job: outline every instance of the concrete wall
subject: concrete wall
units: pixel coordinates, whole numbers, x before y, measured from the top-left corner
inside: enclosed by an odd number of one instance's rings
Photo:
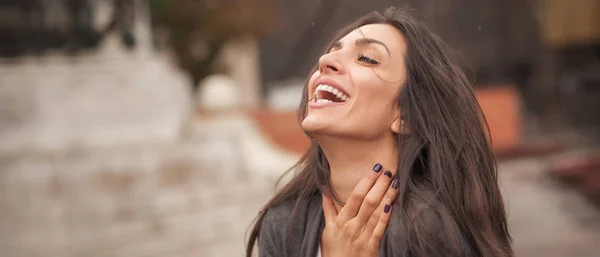
[[[247,117],[232,117],[234,125],[222,121],[226,116],[218,115],[211,119],[195,120],[193,116],[192,91],[187,79],[168,57],[152,52],[146,23],[142,19],[137,21],[138,48],[129,53],[118,42],[117,35],[111,35],[95,52],[87,52],[72,58],[56,52],[43,57],[26,57],[15,60],[0,60],[0,255],[10,257],[49,256],[63,257],[96,256],[243,256],[245,231],[275,188],[275,179],[297,159],[296,155],[281,153],[260,136],[260,132]],[[239,104],[246,106],[258,104],[258,78],[252,74],[254,68],[245,69],[239,65],[231,68],[234,79],[246,81],[244,94],[250,101]],[[252,65],[256,48],[251,41],[248,46],[234,45],[229,53],[243,55],[242,65]],[[229,96],[211,95],[216,99]]]
[[[191,88],[185,76],[167,58],[158,55],[152,51],[148,19],[144,5],[138,5],[134,29],[137,42],[135,50],[127,51],[120,43],[118,34],[109,35],[98,49],[91,52],[84,52],[70,58],[63,53],[50,53],[42,57],[23,57],[18,59],[0,60],[0,143],[0,153],[26,151],[50,151],[86,147],[112,146],[127,143],[143,142],[147,140],[164,141],[175,141],[180,135],[181,128],[191,114],[192,104]],[[107,16],[109,2],[100,1],[96,9],[99,17]]]
[[[94,57],[73,62],[60,58],[54,58],[24,60],[20,63],[12,65],[6,64],[0,66],[0,143],[0,152],[8,152],[30,150],[62,150],[75,147],[85,147],[108,146],[129,142],[133,143],[146,140],[171,141],[179,137],[181,127],[191,113],[191,98],[189,87],[167,63],[154,58],[114,59]]]
[[[7,257],[45,256],[49,257],[92,256],[196,256],[219,257],[242,256],[244,251],[244,237],[247,228],[274,188],[274,180],[246,173],[237,165],[235,156],[226,156],[235,146],[223,140],[212,140],[204,138],[176,144],[151,144],[111,149],[94,149],[61,153],[13,156],[0,158],[0,242],[0,252]]]

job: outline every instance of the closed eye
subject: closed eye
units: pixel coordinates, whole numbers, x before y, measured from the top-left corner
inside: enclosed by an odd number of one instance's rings
[[[357,58],[357,60],[361,62],[366,63],[373,65],[376,65],[380,63],[376,60],[368,56],[361,53],[360,53]]]

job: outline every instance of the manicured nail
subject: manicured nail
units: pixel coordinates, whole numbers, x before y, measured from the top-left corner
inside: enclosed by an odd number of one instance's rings
[[[392,177],[392,173],[389,171],[385,171],[384,174],[385,175],[389,177],[390,179]]]
[[[399,183],[398,179],[395,179],[392,184],[392,188],[394,189],[398,189],[399,187]]]
[[[391,205],[387,204],[384,206],[384,211],[386,214],[389,213],[390,209],[391,209]]]
[[[381,171],[382,167],[382,165],[378,163],[373,167],[373,171],[377,173]]]

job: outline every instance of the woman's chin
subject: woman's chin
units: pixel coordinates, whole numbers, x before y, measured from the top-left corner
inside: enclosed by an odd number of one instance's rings
[[[319,124],[315,124],[315,122],[309,120],[309,118],[305,118],[302,122],[301,124],[301,128],[305,131],[311,133],[315,132],[316,129],[317,131],[318,125]]]
[[[302,129],[314,137],[319,136],[328,136],[340,137],[357,136],[357,131],[360,131],[360,128],[356,126],[351,127],[346,121],[332,118],[331,115],[321,115],[321,113],[310,114],[305,117],[301,123]]]
[[[329,123],[318,119],[315,119],[316,117],[307,116],[302,122],[301,125],[302,129],[307,132],[312,134],[317,133],[321,133],[326,131],[328,127],[331,127],[331,124],[326,124]]]

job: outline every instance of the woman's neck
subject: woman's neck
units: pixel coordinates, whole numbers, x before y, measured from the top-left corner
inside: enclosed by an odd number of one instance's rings
[[[378,163],[383,166],[382,172],[389,170],[395,175],[398,161],[398,151],[395,139],[391,136],[375,140],[364,141],[345,139],[335,139],[319,140],[321,146],[327,158],[330,168],[330,177],[333,189],[336,194],[342,202],[346,202],[357,183],[363,178],[367,172],[373,172],[374,165]],[[336,205],[339,210],[342,206]]]

